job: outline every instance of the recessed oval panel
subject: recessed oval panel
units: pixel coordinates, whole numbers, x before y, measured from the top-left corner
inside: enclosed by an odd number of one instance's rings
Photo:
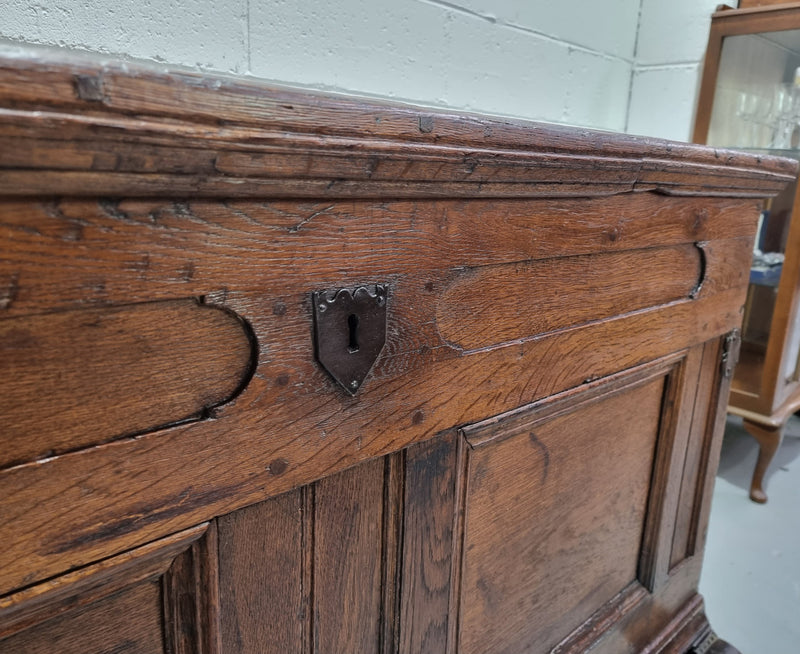
[[[231,399],[249,377],[255,354],[248,333],[249,327],[234,314],[189,299],[104,308],[80,310],[0,320],[0,467],[105,442],[122,436],[145,432],[177,422],[201,417],[204,412]]]
[[[450,345],[467,350],[484,348],[612,317],[690,297],[704,279],[704,264],[700,248],[691,243],[676,246],[548,259],[490,266],[460,271],[442,295],[437,305],[437,324],[441,335]]]

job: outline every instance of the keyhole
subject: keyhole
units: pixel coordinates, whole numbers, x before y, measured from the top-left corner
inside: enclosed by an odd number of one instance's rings
[[[359,321],[358,315],[350,314],[348,318],[349,341],[348,348],[349,352],[352,353],[358,352],[359,348],[357,333]]]

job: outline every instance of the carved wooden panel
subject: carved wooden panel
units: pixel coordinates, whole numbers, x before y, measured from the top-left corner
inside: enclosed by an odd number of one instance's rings
[[[224,651],[248,653],[387,651],[394,639],[395,591],[398,525],[395,521],[402,502],[392,489],[398,489],[390,458],[374,460],[279,497],[222,517],[219,522],[220,546],[220,584]]]
[[[55,642],[61,651],[105,654],[112,651],[230,654],[311,654],[375,651],[403,654],[493,652],[632,652],[652,637],[652,628],[638,633],[644,620],[662,630],[676,630],[654,602],[653,590],[664,589],[677,610],[693,596],[669,591],[699,569],[692,559],[707,506],[702,501],[715,425],[708,424],[709,405],[719,400],[719,341],[614,375],[456,431],[447,430],[430,440],[224,516],[213,523],[146,546],[0,600],[0,652],[49,652]],[[686,630],[703,606],[693,603],[680,627]]]
[[[306,617],[310,615],[311,587],[309,569],[313,543],[308,512],[312,507],[304,502],[309,492],[306,487],[219,518],[220,586],[222,638],[227,650],[244,654],[259,653],[303,654],[308,651],[311,635]]]
[[[231,399],[247,382],[257,357],[251,346],[249,328],[233,314],[191,299],[67,311],[0,320],[0,394],[3,398],[3,446],[0,450],[0,467],[75,450],[119,438],[207,417],[215,407]],[[150,254],[146,254],[143,272],[148,267]]]
[[[127,652],[145,654],[219,654],[217,620],[216,534],[214,525],[202,525],[0,599],[0,654],[111,654]]]
[[[157,581],[150,580],[89,605],[78,611],[69,612],[38,625],[33,629],[14,635],[0,642],[0,651],[9,654],[52,654],[57,651],[66,654],[105,654],[128,651],[140,654],[163,654],[162,617],[160,603],[160,587]]]
[[[558,420],[475,455],[470,472],[465,531],[460,652],[548,651],[575,627],[636,579],[636,569],[655,439],[662,382],[654,382],[618,402],[610,400],[576,416]],[[572,474],[585,481],[581,493],[567,494],[563,488],[572,484]],[[637,406],[640,413],[631,420],[625,419],[632,406]],[[602,551],[607,558],[598,564],[592,554]],[[498,487],[499,479],[509,480],[510,485]],[[562,442],[572,439],[573,450]]]
[[[536,651],[606,654],[684,651],[708,631],[696,591],[727,380],[722,372],[720,337],[739,325],[759,204],[795,177],[795,162],[601,133],[316,96],[240,81],[106,64],[0,57],[0,651],[175,654],[407,654]],[[386,344],[355,397],[342,392],[314,358],[313,292],[381,283],[387,287]]]
[[[18,245],[0,259],[0,268],[28,282],[3,309],[9,325],[49,306],[80,323],[106,313],[132,320],[146,314],[153,326],[143,331],[164,340],[127,366],[104,366],[94,381],[128,375],[126,384],[108,383],[86,402],[100,418],[86,422],[83,402],[63,414],[75,417],[63,447],[74,448],[157,427],[160,420],[177,421],[138,438],[120,438],[109,447],[86,447],[77,458],[52,457],[43,464],[0,469],[0,503],[13,507],[14,525],[0,522],[0,534],[15,565],[0,567],[0,590],[10,592],[34,572],[40,580],[253,503],[374,456],[382,456],[456,425],[470,423],[703,341],[737,324],[746,281],[733,263],[746,254],[749,225],[728,199],[692,200],[636,196],[628,199],[475,201],[241,202],[127,200],[116,203],[64,198],[56,214],[40,204],[0,203],[0,232]],[[343,398],[313,357],[310,289],[330,288],[332,279],[353,283],[365,280],[390,280],[387,344],[356,400]],[[201,315],[221,320],[208,334],[199,325],[196,344],[206,354],[197,359],[192,339],[180,339]],[[532,283],[553,309],[546,314],[527,309],[525,290]],[[663,285],[667,267],[644,265],[649,257],[673,260],[676,281]],[[226,312],[171,300],[177,293],[204,297],[207,305],[224,307]],[[65,241],[57,236],[78,218],[83,228],[81,241]],[[86,303],[143,302],[128,309],[76,309]],[[127,263],[140,260],[144,251],[150,258],[146,275],[130,274]],[[53,266],[42,272],[30,253],[45,248]],[[588,310],[589,295],[607,298],[594,320]],[[46,435],[29,443],[38,453],[56,448]],[[203,409],[237,393],[242,374],[248,383],[233,400],[208,412]],[[179,307],[185,320],[161,320],[161,310]],[[134,322],[127,326],[128,341],[145,346]],[[633,281],[653,288],[634,303]],[[609,264],[638,261],[634,276]],[[29,412],[38,403],[9,405],[9,412]],[[137,515],[145,515],[152,532],[138,532]],[[96,297],[87,291],[99,277],[104,282]],[[308,455],[323,439],[335,445]],[[18,216],[24,214],[28,230],[16,229]],[[695,240],[717,236],[709,245],[695,246]],[[77,251],[92,253],[73,266]],[[516,271],[504,286],[501,271]],[[34,549],[25,543],[43,532]]]
[[[726,270],[725,260],[735,259],[750,247],[748,239],[728,239],[717,245],[716,256],[709,258],[701,247],[691,244],[676,246],[494,265],[457,271],[444,286],[437,304],[437,323],[443,339],[452,346],[469,350],[538,334],[543,334],[684,299],[700,293],[709,279],[714,279],[718,292],[741,284],[741,271]],[[669,282],[648,290],[641,289],[641,276],[646,268],[648,275],[667,278]]]
[[[465,430],[468,441],[463,533],[459,652],[548,652],[598,609],[637,582],[651,480],[657,450],[667,370],[657,367],[646,375],[602,384],[571,397],[568,405],[556,399],[538,408]]]
[[[399,454],[377,459],[297,490],[219,518],[220,594],[223,651],[243,654],[297,652],[417,652],[444,651],[448,638],[456,452],[456,434],[451,432]]]
[[[422,654],[435,651],[446,652],[456,622],[449,617],[452,596],[454,533],[457,509],[456,498],[457,481],[460,477],[459,456],[462,440],[456,431],[444,433],[429,441],[412,446],[405,451],[405,463],[401,583],[400,646],[398,651],[408,654]]]

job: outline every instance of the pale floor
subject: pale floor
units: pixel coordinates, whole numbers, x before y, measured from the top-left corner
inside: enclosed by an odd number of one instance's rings
[[[767,474],[766,485],[769,501],[762,506],[748,500],[749,483],[757,453],[756,443],[742,428],[740,419],[728,417],[718,476],[716,480],[700,591],[705,596],[707,613],[715,631],[746,654],[800,654],[800,419],[793,416],[787,427],[784,439]]]

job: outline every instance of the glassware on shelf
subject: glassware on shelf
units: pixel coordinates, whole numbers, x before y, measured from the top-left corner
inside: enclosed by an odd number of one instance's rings
[[[745,147],[759,147],[756,123],[757,108],[759,101],[759,96],[754,87],[741,89],[737,94],[736,115],[742,122],[744,130],[740,138],[740,144]]]
[[[722,137],[728,146],[753,149],[776,150],[787,150],[800,148],[800,95],[800,74],[795,83],[764,84],[752,84],[735,91],[728,89],[720,89],[720,98],[728,101],[733,107],[733,115],[726,118],[720,115],[716,135]]]
[[[794,84],[784,84],[774,86],[772,109],[773,113],[774,129],[771,147],[778,149],[787,149],[791,148],[792,135],[797,127],[798,119],[798,97],[797,90]]]

